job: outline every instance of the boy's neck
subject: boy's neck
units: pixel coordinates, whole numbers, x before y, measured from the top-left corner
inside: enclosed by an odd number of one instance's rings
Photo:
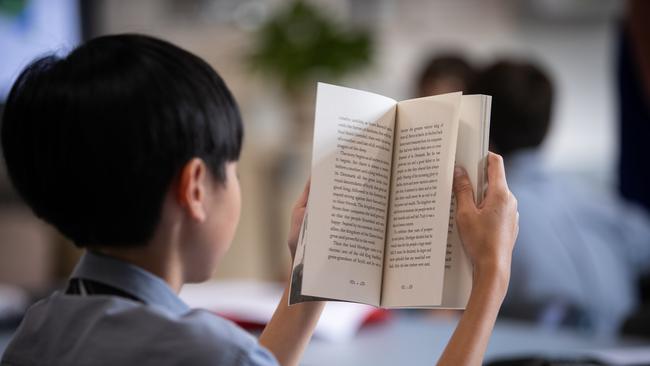
[[[182,243],[187,242],[187,238],[183,236],[182,214],[176,207],[172,194],[168,192],[163,203],[162,215],[151,239],[145,245],[128,247],[105,247],[95,248],[98,252],[132,264],[138,266],[159,277],[165,281],[175,293],[179,293],[182,286],[187,280],[186,275],[187,268],[183,260]]]

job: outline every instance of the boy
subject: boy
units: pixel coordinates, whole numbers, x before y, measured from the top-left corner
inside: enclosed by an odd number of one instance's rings
[[[36,61],[19,76],[8,98],[2,129],[2,141],[7,167],[15,187],[37,215],[52,224],[77,245],[87,249],[66,288],[31,307],[3,357],[2,365],[175,365],[297,365],[325,304],[317,302],[287,307],[287,290],[258,342],[233,324],[202,310],[190,310],[176,295],[184,283],[208,280],[231,242],[239,219],[240,195],[236,167],[242,140],[242,124],[234,99],[220,77],[203,60],[164,41],[140,35],[120,35],[95,38],[63,58],[47,57]],[[461,232],[475,267],[475,288],[466,311],[442,359],[441,364],[479,364],[508,283],[511,251],[517,229],[516,201],[507,189],[501,159],[491,154],[489,165],[490,188],[483,207],[475,208],[468,178],[460,171],[456,184]],[[308,195],[308,184],[294,209],[288,245],[293,256]]]

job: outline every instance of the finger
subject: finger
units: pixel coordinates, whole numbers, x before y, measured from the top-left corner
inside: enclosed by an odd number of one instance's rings
[[[305,207],[307,203],[310,190],[310,187],[311,177],[309,177],[302,192],[295,205],[296,208]]]
[[[462,167],[457,166],[454,170],[454,175],[453,188],[457,203],[457,207],[459,211],[462,211],[470,209],[475,209],[475,205],[472,187],[469,177],[466,172]]]
[[[489,152],[488,159],[488,185],[487,187],[486,198],[500,194],[507,194],[508,190],[507,181],[506,181],[504,164],[501,156],[500,155]]]

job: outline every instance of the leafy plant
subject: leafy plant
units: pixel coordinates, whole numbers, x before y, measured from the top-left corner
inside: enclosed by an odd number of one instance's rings
[[[253,68],[279,80],[290,94],[297,92],[307,83],[319,79],[336,79],[347,73],[361,68],[370,63],[373,51],[372,39],[368,31],[347,29],[329,17],[318,8],[304,1],[293,1],[268,19],[256,33],[253,50],[248,56],[248,60]]]
[[[27,5],[27,0],[0,0],[0,15],[6,15],[12,17],[17,16],[24,11]]]

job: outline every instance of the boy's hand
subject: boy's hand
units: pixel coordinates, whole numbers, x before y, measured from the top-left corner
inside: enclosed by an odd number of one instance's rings
[[[288,245],[291,255],[293,261],[295,254],[300,231],[304,216],[308,199],[310,187],[310,179],[308,179],[306,183],[305,187],[301,195],[296,202],[293,208],[292,213],[291,224],[288,237]]]
[[[472,291],[464,312],[448,344],[437,365],[481,365],[485,351],[509,282],[511,257],[518,230],[518,222],[517,201],[507,187],[502,157],[489,152],[488,159],[488,189],[485,197],[478,207],[474,204],[472,187],[468,177],[462,169],[454,171],[454,191],[457,202],[457,222],[460,236],[467,253],[473,264],[473,281]]]
[[[457,167],[454,174],[454,191],[457,202],[457,223],[461,240],[473,265],[475,279],[483,279],[487,276],[491,280],[497,280],[498,284],[504,295],[509,281],[512,252],[518,232],[518,223],[517,200],[509,190],[507,185],[502,157],[493,153],[489,153],[488,160],[488,186],[486,195],[479,207],[475,205],[471,183],[465,171]]]

